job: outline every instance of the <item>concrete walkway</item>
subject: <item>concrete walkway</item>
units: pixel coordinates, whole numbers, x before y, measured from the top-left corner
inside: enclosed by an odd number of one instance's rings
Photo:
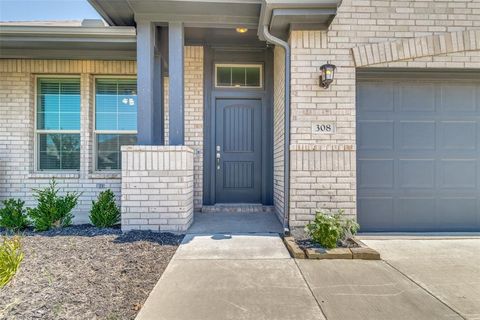
[[[166,319],[171,320],[209,320],[250,319],[254,320],[323,319],[392,319],[463,319],[458,310],[420,285],[388,262],[378,261],[339,260],[331,261],[299,260],[291,259],[277,233],[262,232],[237,234],[236,233],[188,234],[138,315],[137,319],[142,320]],[[475,308],[467,308],[469,318],[474,319]],[[372,244],[379,249],[382,243]]]
[[[315,320],[324,318],[317,304],[294,261],[290,257],[278,234],[263,234],[227,235],[205,235],[191,234],[187,235],[136,319],[148,320],[158,319],[181,320],[208,319],[230,320],[251,319],[261,320],[282,319],[293,319]]]

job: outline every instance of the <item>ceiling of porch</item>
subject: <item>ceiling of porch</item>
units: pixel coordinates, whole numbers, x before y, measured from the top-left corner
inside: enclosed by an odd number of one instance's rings
[[[249,27],[257,27],[261,8],[262,0],[231,0],[227,1],[217,0],[120,0],[116,1],[104,0],[88,0],[109,24],[121,26],[131,26],[135,24],[135,21],[143,20],[154,21],[183,21],[186,27],[199,27],[214,26],[220,28],[241,25]]]
[[[186,28],[216,28],[228,30],[240,26],[255,29],[263,30],[263,26],[268,26],[271,33],[275,36],[287,39],[290,30],[326,30],[334,17],[341,0],[118,0],[114,1],[108,0],[88,0],[110,25],[123,26],[133,26],[136,22],[143,21],[155,22],[159,25],[169,22],[182,22]],[[228,35],[228,31],[220,31],[214,34],[218,38]],[[199,30],[197,35],[204,31]],[[205,34],[205,38],[211,34]]]
[[[185,41],[186,45],[208,45],[214,47],[224,46],[227,47],[233,46],[240,47],[266,47],[266,42],[258,40],[257,29],[253,28],[244,33],[237,33],[234,27],[226,28],[205,28],[185,27]]]

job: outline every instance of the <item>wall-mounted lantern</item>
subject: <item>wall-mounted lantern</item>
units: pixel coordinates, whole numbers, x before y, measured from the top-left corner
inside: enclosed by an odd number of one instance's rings
[[[336,66],[329,63],[322,65],[320,68],[321,73],[320,78],[320,86],[326,89],[328,88],[333,81],[336,68]]]

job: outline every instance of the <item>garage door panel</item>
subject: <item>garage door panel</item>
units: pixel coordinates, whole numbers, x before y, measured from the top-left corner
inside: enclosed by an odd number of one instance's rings
[[[358,134],[360,138],[358,148],[364,150],[393,150],[394,146],[394,121],[358,121]]]
[[[370,82],[368,83],[360,84],[360,89],[357,96],[357,108],[362,111],[367,112],[380,112],[393,111],[394,107],[394,99],[393,101],[394,88],[393,84],[389,83],[381,82]]]
[[[398,112],[435,112],[435,89],[434,85],[427,83],[414,83],[410,85],[399,85],[399,95]]]
[[[439,187],[442,188],[459,189],[457,188],[468,189],[477,189],[477,160],[474,159],[470,160],[444,159],[439,162],[439,170],[440,168],[439,177],[440,175],[439,183],[440,183]]]
[[[439,147],[444,150],[471,151],[476,150],[478,145],[477,122],[473,121],[440,121],[440,133],[441,137]]]
[[[394,161],[390,159],[362,159],[358,161],[358,183],[360,187],[365,188],[373,188],[392,189],[394,182],[394,169]]]
[[[448,226],[452,230],[459,230],[474,229],[478,224],[478,218],[477,214],[478,210],[478,199],[474,197],[469,198],[443,198],[438,201],[438,207],[437,218],[439,226]]]
[[[415,189],[431,189],[435,187],[435,161],[432,159],[399,159],[399,184],[401,188],[408,189],[412,188]]]
[[[413,230],[425,230],[435,225],[435,198],[398,198],[395,205],[397,211],[394,217],[394,226],[400,230],[412,229]]]
[[[399,126],[398,140],[400,150],[435,150],[435,121],[399,121]]]
[[[393,225],[393,216],[394,218],[393,209],[394,209],[392,197],[381,198],[377,197],[359,198],[358,208],[363,214],[358,216],[358,221],[361,226],[364,225],[373,226],[368,231],[382,231],[383,227],[381,226],[389,225]],[[377,230],[375,226],[380,226]]]
[[[480,82],[456,82],[442,81],[437,78],[411,81],[412,76],[407,79],[361,80],[357,96],[362,100],[361,107],[357,111],[357,175],[358,217],[363,231],[480,231]]]
[[[479,90],[478,85],[468,84],[463,83],[461,84],[452,84],[443,84],[441,88],[442,95],[441,96],[441,110],[447,112],[473,112],[477,111],[477,90]]]

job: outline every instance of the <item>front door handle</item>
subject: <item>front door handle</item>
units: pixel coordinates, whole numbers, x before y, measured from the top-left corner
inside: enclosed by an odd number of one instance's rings
[[[217,170],[220,170],[220,162],[221,156],[220,152],[217,152],[216,155],[216,164]]]

